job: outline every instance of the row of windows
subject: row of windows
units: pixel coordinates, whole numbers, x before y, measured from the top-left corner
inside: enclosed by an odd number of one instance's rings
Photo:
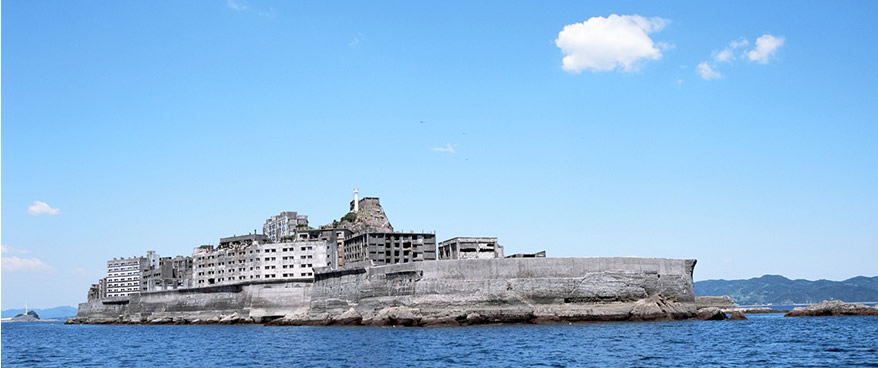
[[[117,284],[124,281],[137,281],[141,279],[139,277],[137,278],[130,277],[126,279],[107,279],[107,283],[110,284]]]
[[[252,279],[257,279],[264,278],[260,276],[263,276],[267,279],[272,278],[277,278],[278,274],[267,274],[265,275],[250,275],[249,278]],[[313,276],[313,272],[303,272],[299,273],[299,277],[308,277]],[[296,274],[292,273],[281,274],[283,278],[287,278],[296,277]],[[216,279],[216,283],[220,283],[226,281],[225,277]],[[237,280],[245,280],[248,276],[238,276]],[[198,284],[205,284],[207,280],[200,279],[202,280],[198,280]],[[235,281],[235,277],[229,277],[227,280],[230,281]]]
[[[238,264],[243,264],[247,262],[258,262],[263,261],[267,262],[272,261],[276,261],[278,257],[266,257],[261,259],[238,260]],[[220,262],[216,263],[212,263],[202,264],[197,265],[197,268],[208,268],[218,266],[223,266],[227,264],[226,262]],[[312,259],[315,257],[312,255],[300,255],[298,259]],[[281,258],[283,260],[294,260],[296,256],[286,256]],[[231,261],[227,263],[231,266],[235,262]]]
[[[230,257],[238,255],[239,256],[248,254],[247,251],[241,251],[236,254],[234,252],[228,253],[223,253],[216,255],[203,256],[196,258],[201,261],[207,259],[215,259],[222,258],[227,256]],[[278,249],[274,248],[270,248],[268,249],[264,249],[263,253],[276,253]],[[313,246],[301,246],[299,250],[304,251],[313,250]],[[289,251],[294,251],[295,249],[293,246],[288,248],[282,248],[282,251],[286,252]],[[255,252],[260,254],[261,250],[260,249],[256,249]],[[249,254],[253,254],[255,250],[250,250]]]
[[[236,270],[232,269],[224,270],[220,270],[214,271],[213,270],[204,272],[198,272],[196,276],[204,276],[205,274],[209,275],[226,273],[224,271],[233,272]],[[282,265],[282,269],[292,268],[296,267],[296,264],[292,264],[288,265]],[[301,268],[313,268],[313,264],[301,264]],[[276,265],[267,265],[262,268],[265,269],[276,269]],[[237,271],[240,272],[244,272],[248,270],[245,268],[238,268]],[[250,267],[249,270],[250,271],[254,270],[254,267]]]
[[[111,289],[116,292],[123,291],[130,291],[139,290],[139,287],[128,287],[126,288],[108,288],[108,292]]]

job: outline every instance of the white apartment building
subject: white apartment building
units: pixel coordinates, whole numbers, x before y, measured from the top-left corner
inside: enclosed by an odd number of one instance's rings
[[[193,252],[194,280],[194,287],[200,287],[258,281],[282,279],[314,279],[314,268],[331,266],[333,255],[328,254],[330,243],[325,240],[313,240],[271,243],[261,234],[222,239],[217,247],[207,245],[195,248]],[[331,246],[335,246],[334,241]]]
[[[308,217],[304,215],[299,215],[294,211],[285,211],[276,216],[273,216],[267,219],[263,227],[263,233],[269,238],[271,242],[279,242],[286,237],[293,236],[297,228],[308,226]]]
[[[148,251],[146,257],[115,258],[107,261],[106,294],[107,297],[123,297],[143,291],[141,285],[143,272],[158,266],[159,258],[157,254],[153,251]]]

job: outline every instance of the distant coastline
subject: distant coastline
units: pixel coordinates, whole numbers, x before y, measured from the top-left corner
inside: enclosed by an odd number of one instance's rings
[[[696,296],[725,295],[730,296],[739,306],[756,307],[787,306],[804,306],[819,303],[825,300],[841,300],[849,303],[872,304],[878,302],[878,276],[870,277],[860,276],[841,281],[819,280],[814,281],[806,280],[792,280],[780,275],[765,275],[760,277],[743,280],[711,280],[695,281],[694,286]],[[858,302],[866,299],[870,302]]]

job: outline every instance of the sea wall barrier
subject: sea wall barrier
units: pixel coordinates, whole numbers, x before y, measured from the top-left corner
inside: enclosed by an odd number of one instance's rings
[[[692,277],[696,260],[615,257],[611,258],[537,258],[427,261],[366,268],[317,271],[314,279],[255,283],[164,291],[133,295],[125,300],[103,299],[80,304],[79,313],[70,323],[172,323],[271,322],[280,325],[366,324],[371,325],[444,325],[507,322],[530,322],[679,319],[693,317],[696,311]]]

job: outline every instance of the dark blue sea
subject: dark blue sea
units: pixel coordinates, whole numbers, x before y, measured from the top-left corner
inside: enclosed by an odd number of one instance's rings
[[[878,317],[814,317],[786,318],[779,314],[751,315],[748,321],[696,321],[629,323],[599,323],[564,325],[516,325],[428,328],[310,327],[214,326],[162,326],[64,325],[60,323],[2,323],[2,363],[3,367],[250,367],[448,367],[459,366],[492,367],[756,367],[768,366],[829,367],[847,366],[878,367]]]

